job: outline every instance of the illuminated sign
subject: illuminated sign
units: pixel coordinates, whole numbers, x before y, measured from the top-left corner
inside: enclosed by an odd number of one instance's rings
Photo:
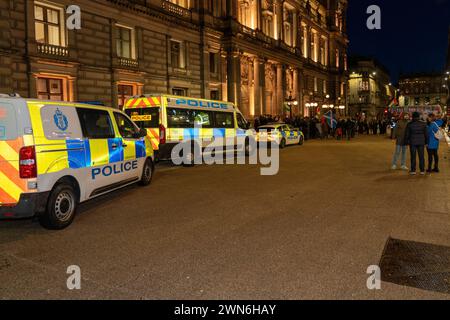
[[[150,121],[152,120],[152,116],[150,115],[132,115],[131,118],[133,121],[137,122]]]
[[[224,102],[224,103],[213,101],[208,101],[192,99],[181,98],[179,99],[175,99],[175,105],[178,106],[194,107],[205,108],[219,109],[226,110],[231,109],[229,104]],[[173,102],[172,100],[169,102]]]

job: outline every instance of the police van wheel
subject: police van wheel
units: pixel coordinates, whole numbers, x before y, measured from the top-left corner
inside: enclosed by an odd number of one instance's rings
[[[304,144],[304,138],[301,136],[300,135],[299,141],[300,142],[297,144],[302,145]]]
[[[59,184],[55,187],[50,196],[47,204],[47,208],[46,212],[39,215],[39,222],[44,228],[54,230],[60,230],[69,226],[73,221],[75,216],[78,203],[78,198],[74,188],[72,185],[63,183],[64,184]]]
[[[284,149],[286,146],[286,140],[283,138],[280,142],[279,147],[280,149]]]
[[[154,170],[154,166],[152,161],[151,159],[147,159],[144,165],[142,176],[140,181],[139,184],[143,186],[146,186],[150,184],[152,180]]]

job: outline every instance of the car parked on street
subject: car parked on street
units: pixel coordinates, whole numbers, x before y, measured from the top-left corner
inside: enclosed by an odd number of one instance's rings
[[[304,141],[304,136],[303,132],[299,129],[287,124],[283,123],[274,123],[271,124],[260,126],[256,129],[257,132],[256,139],[259,144],[270,143],[274,141],[279,145],[280,149],[284,148],[288,145],[303,145]]]

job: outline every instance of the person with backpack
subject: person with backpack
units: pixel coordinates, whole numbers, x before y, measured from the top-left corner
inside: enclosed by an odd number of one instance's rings
[[[425,146],[428,142],[428,130],[426,122],[422,121],[420,118],[420,112],[414,112],[412,116],[412,121],[407,125],[405,138],[407,143],[410,147],[411,165],[410,175],[416,175],[416,159],[418,154],[419,160],[420,175],[425,175],[425,161],[424,152]]]
[[[442,119],[437,117],[434,113],[430,113],[428,119],[428,144],[427,148],[428,160],[428,168],[427,172],[430,173],[432,172],[439,173],[439,155],[438,155],[440,140],[444,138],[442,131],[441,133],[441,128],[445,122]]]

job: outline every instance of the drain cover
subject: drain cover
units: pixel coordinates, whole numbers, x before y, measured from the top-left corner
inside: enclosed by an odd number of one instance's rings
[[[401,240],[389,238],[385,247],[380,263],[382,281],[388,282],[400,285],[444,293],[450,293],[450,247],[441,246],[432,244]]]

